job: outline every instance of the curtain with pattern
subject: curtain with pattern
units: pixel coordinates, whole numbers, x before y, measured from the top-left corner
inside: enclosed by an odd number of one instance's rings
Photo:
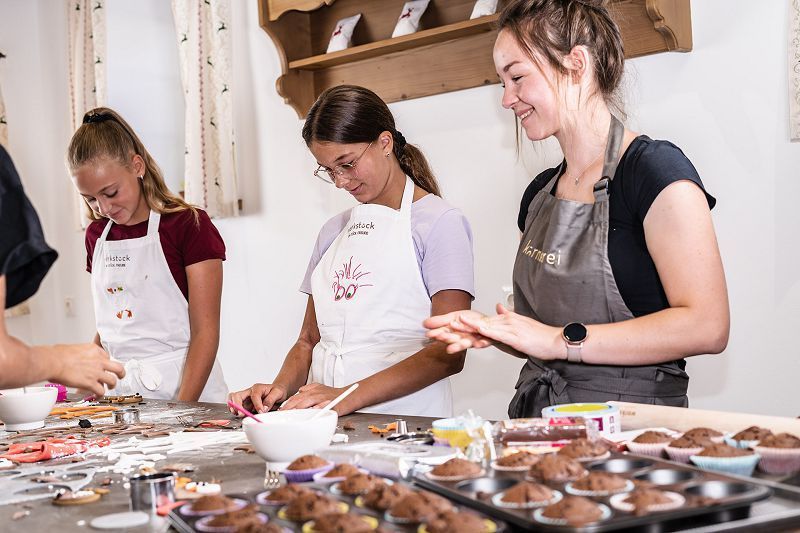
[[[231,64],[232,48],[230,30],[231,0],[171,0],[178,44],[185,104],[185,200],[206,210],[211,217],[229,217],[238,215],[238,190],[235,169],[235,152],[231,95],[232,81]]]

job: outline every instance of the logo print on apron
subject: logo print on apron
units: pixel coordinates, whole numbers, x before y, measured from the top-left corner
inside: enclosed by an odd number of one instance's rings
[[[353,256],[351,256],[348,261],[342,264],[342,268],[334,271],[334,281],[332,286],[334,295],[334,301],[338,301],[342,299],[349,300],[353,299],[360,287],[369,287],[373,286],[372,284],[362,283],[358,280],[372,273],[370,272],[362,272],[361,269],[363,265],[359,264],[353,269]]]

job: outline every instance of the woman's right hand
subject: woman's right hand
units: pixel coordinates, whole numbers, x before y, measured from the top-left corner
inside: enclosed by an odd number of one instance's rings
[[[493,344],[492,340],[480,335],[475,327],[464,323],[461,319],[463,317],[473,322],[481,321],[486,319],[486,315],[474,310],[460,310],[445,314],[431,317],[424,321],[423,325],[430,330],[427,334],[428,337],[447,344],[447,352],[453,354],[471,348],[484,348]]]
[[[99,398],[104,395],[106,387],[110,389],[115,388],[118,378],[124,377],[125,373],[123,365],[116,361],[112,361],[106,351],[93,343],[65,345],[57,345],[53,347],[57,372],[51,379],[56,382],[90,392]]]
[[[277,384],[268,384],[256,383],[250,387],[241,391],[229,393],[228,400],[256,413],[264,413],[270,411],[275,404],[286,400],[288,396],[286,388]],[[233,408],[229,407],[230,412],[238,416],[242,416],[242,414]]]

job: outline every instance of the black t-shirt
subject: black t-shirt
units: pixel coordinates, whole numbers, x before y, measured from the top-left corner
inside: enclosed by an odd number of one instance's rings
[[[695,183],[704,191],[710,208],[714,207],[716,200],[706,192],[695,168],[679,148],[670,142],[657,140],[641,135],[632,142],[621,159],[609,188],[609,230],[608,249],[610,265],[623,300],[635,318],[668,308],[669,304],[654,263],[646,245],[643,222],[650,207],[662,190],[676,181],[689,180]],[[529,185],[523,195],[518,218],[518,226],[523,232],[529,206],[535,195],[554,177],[560,166],[542,171]],[[555,194],[555,185],[549,193]]]
[[[0,145],[0,275],[6,275],[6,296],[5,307],[10,308],[31,297],[38,289],[40,284],[57,257],[57,253],[46,244],[39,219],[32,205],[24,192],[19,176],[7,151]]]

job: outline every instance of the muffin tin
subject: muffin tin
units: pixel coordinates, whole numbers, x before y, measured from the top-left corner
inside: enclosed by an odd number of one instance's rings
[[[681,494],[686,498],[686,504],[674,510],[656,512],[640,516],[618,510],[609,505],[610,497],[590,497],[595,502],[610,507],[611,515],[605,520],[580,527],[546,525],[536,519],[534,509],[516,509],[497,506],[492,501],[494,495],[525,479],[525,473],[490,470],[488,476],[457,482],[442,482],[432,480],[423,473],[415,473],[414,483],[478,511],[526,530],[571,531],[609,531],[614,530],[671,531],[688,527],[730,521],[748,516],[751,504],[770,497],[772,490],[762,483],[752,482],[744,478],[700,470],[693,466],[680,464],[648,456],[614,453],[605,460],[583,463],[590,470],[600,470],[617,474],[634,482]],[[566,495],[566,483],[544,482],[547,486]]]
[[[349,508],[349,512],[375,518],[379,524],[379,528],[383,531],[392,532],[417,533],[420,529],[419,524],[401,524],[390,521],[385,514],[360,506],[357,497],[352,497],[331,491],[331,484],[303,483],[301,485],[318,491],[346,504]],[[267,516],[269,521],[283,527],[285,532],[303,532],[304,523],[294,522],[280,518],[281,510],[284,506],[279,504],[273,505],[263,505],[257,501],[257,496],[265,491],[261,490],[251,494],[229,494],[228,497],[246,500],[259,506],[259,512]],[[180,532],[191,533],[201,530],[194,527],[204,516],[187,516],[177,508],[170,512],[169,519],[172,526]],[[496,524],[496,532],[501,533],[507,531],[507,526],[502,521],[486,516],[482,516]],[[394,481],[394,483],[404,483],[401,481]],[[469,512],[475,512],[471,508]]]

